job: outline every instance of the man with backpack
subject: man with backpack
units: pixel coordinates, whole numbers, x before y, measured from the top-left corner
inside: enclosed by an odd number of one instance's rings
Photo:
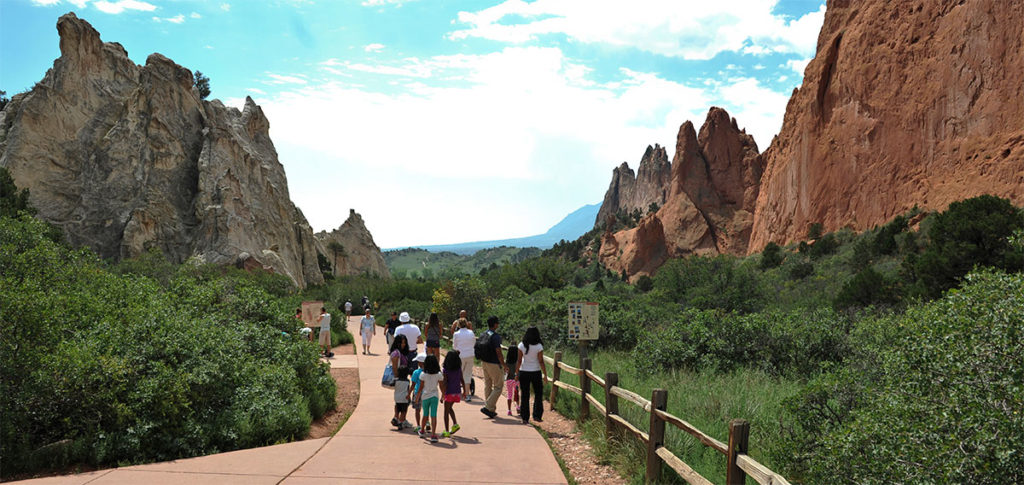
[[[481,360],[484,373],[485,393],[485,405],[479,410],[490,418],[494,418],[497,414],[496,410],[497,402],[501,395],[504,382],[504,377],[508,370],[503,357],[501,347],[502,338],[496,331],[500,322],[496,316],[490,316],[487,321],[489,329],[479,336],[474,347],[474,353]]]

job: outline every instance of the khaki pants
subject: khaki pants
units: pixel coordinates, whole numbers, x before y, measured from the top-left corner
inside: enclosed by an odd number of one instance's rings
[[[504,377],[502,368],[500,364],[483,362],[482,365],[484,373],[484,395],[486,398],[485,408],[495,413],[497,402],[502,393],[502,387],[504,383]]]

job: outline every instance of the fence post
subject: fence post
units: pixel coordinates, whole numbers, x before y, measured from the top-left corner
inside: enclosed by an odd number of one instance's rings
[[[667,391],[663,389],[654,389],[652,393],[649,432],[649,440],[647,444],[646,467],[646,479],[647,483],[656,483],[659,477],[661,470],[661,458],[656,454],[657,448],[664,446],[665,428],[665,422],[653,411],[656,409],[664,411],[667,409]]]
[[[580,377],[581,399],[581,406],[580,417],[581,421],[589,419],[590,415],[590,404],[586,397],[591,392],[590,379],[586,375],[586,371],[591,368],[591,362],[589,358],[583,360],[582,365],[582,371]]]
[[[606,418],[606,431],[609,436],[613,433],[615,422],[612,417],[619,414],[617,402],[618,397],[611,392],[612,387],[618,385],[618,375],[614,372],[607,372],[605,378],[605,401],[607,413]]]
[[[556,351],[554,355],[554,360],[552,372],[552,382],[549,400],[552,407],[555,405],[558,388],[555,384],[559,379],[561,370],[559,364],[562,359],[562,351]]]
[[[746,473],[737,465],[737,456],[740,454],[746,454],[748,450],[749,423],[742,419],[734,419],[729,424],[729,431],[727,461],[727,472],[726,481],[727,485],[745,485]]]

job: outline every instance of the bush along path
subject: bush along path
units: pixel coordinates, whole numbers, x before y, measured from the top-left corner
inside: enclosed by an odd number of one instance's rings
[[[259,484],[349,483],[377,483],[382,481],[470,483],[567,484],[566,480],[548,445],[535,428],[522,424],[518,417],[501,416],[489,420],[479,412],[480,400],[455,405],[461,429],[455,436],[432,443],[419,438],[411,429],[399,431],[389,424],[394,410],[393,391],[380,385],[380,378],[386,363],[386,351],[384,338],[375,338],[369,355],[357,355],[360,389],[358,406],[334,438],[324,438],[181,460],[26,481],[21,483],[76,485],[96,485],[134,483]],[[356,316],[348,322],[349,330],[357,332],[358,321]],[[478,390],[483,388],[482,382],[477,382]]]

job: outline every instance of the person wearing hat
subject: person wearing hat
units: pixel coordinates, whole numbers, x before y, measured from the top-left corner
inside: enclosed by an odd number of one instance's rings
[[[409,354],[408,358],[411,360],[417,355],[418,344],[422,343],[421,332],[418,326],[411,322],[411,319],[408,312],[402,312],[399,317],[399,321],[401,324],[395,331],[395,335],[405,335],[406,338],[409,345]]]
[[[425,361],[426,355],[425,353],[418,353],[413,359],[414,364],[413,366],[414,370],[411,377],[411,385],[413,386],[412,395],[416,396],[419,391],[420,385],[420,377],[422,373],[423,367]],[[415,412],[416,426],[416,432],[419,433],[421,432],[419,423],[421,422],[421,402],[414,399],[412,401],[412,406]],[[403,426],[407,425],[409,421],[406,421]]]

